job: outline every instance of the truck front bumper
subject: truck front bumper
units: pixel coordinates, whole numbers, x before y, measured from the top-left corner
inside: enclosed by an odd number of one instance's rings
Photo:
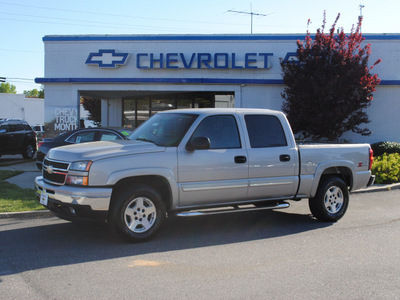
[[[42,194],[45,194],[47,201],[46,207],[60,217],[69,218],[78,217],[91,219],[106,216],[109,208],[112,190],[111,188],[101,188],[70,186],[63,185],[61,186],[47,184],[41,176],[35,178],[34,184],[35,186],[35,192],[38,199],[41,199]]]

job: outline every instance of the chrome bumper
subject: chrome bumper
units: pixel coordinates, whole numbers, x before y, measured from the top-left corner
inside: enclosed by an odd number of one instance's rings
[[[68,186],[64,185],[60,186],[47,184],[41,176],[35,178],[34,184],[35,186],[35,192],[38,198],[43,193],[47,193],[49,198],[50,199],[59,201],[65,204],[88,206],[90,206],[92,210],[97,211],[108,211],[112,192],[112,188],[96,188],[72,186]]]
[[[371,176],[367,185],[368,186],[370,186],[374,184],[375,179],[375,175],[371,175]]]

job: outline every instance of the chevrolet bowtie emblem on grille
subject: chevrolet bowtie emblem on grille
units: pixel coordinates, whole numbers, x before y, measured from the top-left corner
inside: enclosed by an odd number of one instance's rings
[[[111,49],[104,49],[102,50],[97,51],[99,52],[94,52],[90,53],[86,61],[86,64],[91,65],[97,65],[102,68],[116,68],[119,66],[124,65],[127,61],[129,54],[130,53],[116,53],[116,51]]]
[[[47,172],[50,174],[52,174],[54,171],[53,167],[51,166],[47,166]]]

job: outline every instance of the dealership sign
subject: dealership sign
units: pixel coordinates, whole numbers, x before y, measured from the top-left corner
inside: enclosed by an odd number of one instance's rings
[[[218,53],[184,53],[172,52],[170,53],[141,53],[131,54],[135,57],[134,62],[137,69],[268,69],[271,67],[270,60],[274,53],[260,53],[254,52],[241,55],[234,53],[228,53],[224,52]],[[86,61],[87,65],[96,65],[102,68],[115,68],[126,64],[130,53],[119,53],[115,50],[108,49],[90,53]]]
[[[90,53],[86,61],[86,64],[91,65],[97,65],[102,68],[115,68],[119,66],[124,65],[127,61],[129,54],[130,53],[118,53],[117,54],[115,50],[100,50],[97,52]]]

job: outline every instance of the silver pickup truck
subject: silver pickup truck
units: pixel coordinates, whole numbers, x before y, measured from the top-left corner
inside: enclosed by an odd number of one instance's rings
[[[114,230],[130,241],[142,241],[151,238],[159,231],[167,216],[189,216],[253,210],[286,208],[290,204],[285,200],[300,200],[308,197],[310,210],[315,218],[321,221],[334,222],[344,216],[349,203],[349,191],[363,188],[374,183],[370,171],[373,160],[372,150],[368,144],[326,145],[297,145],[286,117],[282,112],[263,109],[184,109],[157,113],[135,130],[128,141],[107,141],[65,146],[50,150],[43,163],[42,175],[35,179],[36,194],[40,202],[57,216],[71,221],[82,218],[106,220]]]

